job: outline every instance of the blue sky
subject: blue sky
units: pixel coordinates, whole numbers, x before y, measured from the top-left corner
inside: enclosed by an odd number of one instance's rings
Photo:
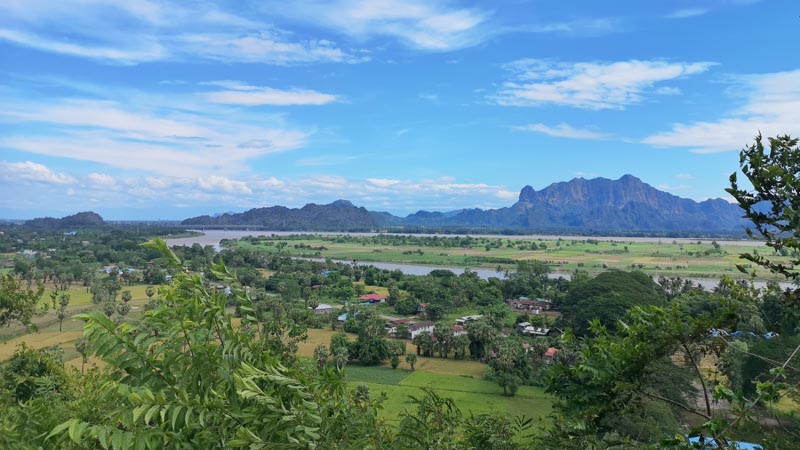
[[[800,132],[800,63],[795,56],[800,4],[791,0],[555,1],[465,2],[428,0],[248,2],[58,0],[3,0],[0,9],[0,218],[24,218],[95,210],[110,219],[172,219],[279,204],[293,206],[344,198],[372,209],[404,214],[421,209],[440,210],[510,206],[526,183],[537,189],[576,177],[618,178],[628,172],[665,191],[698,200],[725,196],[728,175],[737,168],[739,150],[760,130],[765,136]]]

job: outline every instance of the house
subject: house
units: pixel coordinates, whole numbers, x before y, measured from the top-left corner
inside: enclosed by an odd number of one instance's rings
[[[428,304],[426,303],[420,303],[422,304],[418,304],[417,307],[416,314],[419,315],[425,314]]]
[[[330,314],[333,310],[333,306],[332,306],[328,304],[321,303],[315,308],[314,309],[315,314]]]
[[[542,358],[544,363],[547,364],[551,364],[553,361],[558,352],[558,349],[551,347],[547,349]]]
[[[346,321],[348,317],[348,313],[343,313],[337,317],[337,321],[342,323]]]
[[[470,315],[468,316],[461,317],[457,319],[456,320],[456,324],[461,325],[465,325],[472,322],[477,320],[483,317],[482,315]]]
[[[412,340],[414,338],[418,335],[424,332],[433,333],[434,327],[434,323],[430,321],[423,321],[421,322],[414,323],[408,326],[409,332]]]
[[[410,320],[406,319],[397,319],[387,322],[385,325],[386,330],[387,328],[387,333],[393,334],[397,332],[397,329],[398,325],[404,324],[408,324]]]
[[[539,298],[534,300],[531,300],[526,297],[522,297],[515,299],[507,300],[507,304],[513,309],[523,311],[530,311],[538,314],[543,311],[547,311],[551,309],[552,305],[550,300],[543,299]]]
[[[453,335],[454,337],[458,337],[464,335],[468,334],[467,333],[464,329],[464,327],[460,325],[453,325],[452,327]]]
[[[361,302],[368,303],[382,303],[386,301],[386,297],[378,294],[372,293],[360,296],[359,298]]]
[[[542,336],[547,336],[551,334],[551,329],[543,327],[537,327],[529,325],[519,329],[518,327],[518,332],[524,335],[541,337]]]

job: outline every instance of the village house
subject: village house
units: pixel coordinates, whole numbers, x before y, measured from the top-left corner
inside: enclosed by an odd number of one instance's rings
[[[457,325],[462,325],[462,326],[475,321],[478,320],[484,316],[480,315],[469,315],[467,316],[461,317],[456,319],[455,321]]]
[[[454,337],[458,337],[464,335],[468,334],[467,333],[462,325],[453,325],[452,328],[453,335]]]
[[[394,334],[398,331],[397,330],[398,325],[405,324],[407,325],[410,321],[407,319],[397,319],[387,322],[385,325],[388,334]]]
[[[333,306],[328,304],[322,303],[315,308],[314,309],[315,314],[320,314],[318,315],[326,314],[330,314],[333,310]]]
[[[550,300],[539,298],[532,300],[526,297],[520,297],[517,299],[513,299],[507,300],[507,304],[513,309],[519,311],[532,312],[535,314],[539,314],[543,311],[547,311],[551,309],[552,305]]]
[[[362,303],[382,303],[386,301],[386,297],[378,294],[373,293],[360,296],[359,298]]]
[[[434,327],[434,323],[430,321],[422,321],[409,325],[408,329],[410,334],[411,339],[415,338],[418,335],[424,332],[433,333]]]

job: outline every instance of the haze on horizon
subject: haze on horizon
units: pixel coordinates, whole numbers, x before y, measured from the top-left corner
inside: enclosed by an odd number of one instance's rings
[[[107,219],[173,219],[274,205],[299,206],[345,198],[357,205],[402,215],[422,209],[495,208],[512,205],[524,185],[538,189],[577,177],[615,179],[630,173],[661,190],[697,200],[726,196],[727,178],[738,167],[738,151],[756,135],[797,134],[800,121],[800,63],[786,56],[796,38],[799,5],[789,0],[699,0],[594,2],[585,0],[561,4],[536,0],[493,3],[433,0],[238,2],[233,6],[204,1],[10,0],[0,6],[0,218],[59,216],[92,209]]]

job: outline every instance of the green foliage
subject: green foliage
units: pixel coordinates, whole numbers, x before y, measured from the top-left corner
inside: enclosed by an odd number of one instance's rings
[[[2,370],[3,388],[9,392],[15,402],[26,402],[33,398],[44,397],[51,397],[61,393],[68,387],[68,381],[59,349],[33,349],[22,343],[16,349],[13,355],[6,363]]]
[[[39,303],[44,292],[44,286],[40,284],[35,289],[22,287],[22,282],[17,280],[11,274],[3,274],[0,278],[0,327],[4,327],[16,322],[29,326],[31,325],[31,318],[40,313],[37,309],[37,304]]]
[[[794,257],[788,264],[773,261],[763,255],[751,254],[742,254],[743,258],[789,279],[799,279],[800,273],[794,268],[800,265],[800,177],[800,147],[797,140],[785,135],[769,139],[769,149],[764,148],[763,139],[759,133],[754,143],[740,152],[740,168],[752,186],[752,190],[740,187],[736,172],[730,176],[731,187],[726,190],[739,204],[745,214],[753,223],[755,230],[747,229],[748,236],[764,238],[766,245],[779,252],[787,250],[789,254],[794,253]]]
[[[561,309],[566,325],[571,327],[576,336],[583,336],[588,333],[590,321],[596,319],[604,326],[613,331],[617,324],[617,320],[625,315],[628,310],[635,306],[662,305],[666,303],[666,297],[662,288],[651,280],[649,276],[641,272],[610,271],[602,273],[590,281],[579,284],[572,289],[563,301]]]
[[[376,421],[375,403],[354,404],[338,371],[306,367],[293,359],[291,367],[282,363],[282,352],[271,351],[283,342],[269,334],[257,334],[253,325],[250,332],[242,333],[233,325],[231,314],[225,311],[227,296],[207,289],[199,276],[182,271],[181,263],[162,241],[155,240],[151,245],[159,250],[177,273],[173,286],[163,289],[164,301],[144,316],[140,324],[114,323],[97,310],[80,315],[91,352],[108,365],[99,389],[83,394],[94,399],[113,398],[113,402],[101,402],[99,414],[81,414],[73,406],[56,412],[61,421],[40,435],[28,434],[23,442],[50,448],[276,448],[306,448],[318,446],[325,448],[364,448],[383,435]],[[251,301],[224,265],[214,265],[214,276],[232,287],[244,324],[255,325]],[[373,430],[372,434],[347,435],[346,421],[358,423]],[[28,405],[14,409],[14,417],[20,417],[30,410]]]

